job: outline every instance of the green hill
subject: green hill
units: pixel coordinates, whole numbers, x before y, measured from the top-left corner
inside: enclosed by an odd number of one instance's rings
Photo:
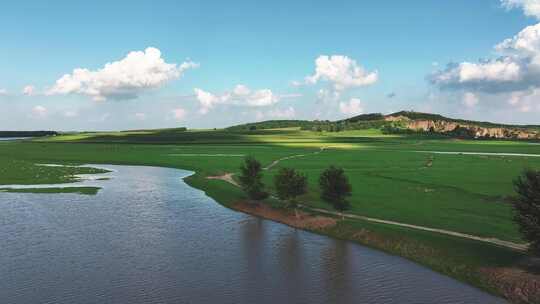
[[[58,133],[54,131],[0,131],[0,138],[5,137],[38,137],[49,136],[58,135]]]
[[[539,138],[540,125],[519,125],[467,120],[451,118],[438,114],[426,113],[410,111],[400,111],[391,114],[385,115],[378,113],[363,114],[345,119],[333,121],[325,120],[271,120],[244,124],[233,126],[225,129],[228,131],[250,131],[270,129],[295,128],[306,130],[324,132],[338,132],[346,130],[354,130],[377,129],[389,134],[412,134],[426,136],[433,136],[462,137],[473,138],[477,137],[488,138],[494,137],[501,138]],[[439,126],[441,128],[417,128],[413,122],[418,122],[426,124]],[[444,125],[451,125],[450,129],[444,127]],[[494,131],[493,128],[499,128],[499,131]]]

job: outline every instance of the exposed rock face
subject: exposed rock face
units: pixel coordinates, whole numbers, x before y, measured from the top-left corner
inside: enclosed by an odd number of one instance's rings
[[[476,125],[442,120],[426,120],[420,119],[416,120],[412,120],[404,116],[389,116],[385,117],[385,121],[401,121],[409,129],[421,131],[430,131],[440,133],[446,133],[454,131],[460,128],[468,130],[474,137],[479,138],[484,137],[506,139],[540,139],[540,133],[533,130],[514,128],[488,127],[484,127]]]

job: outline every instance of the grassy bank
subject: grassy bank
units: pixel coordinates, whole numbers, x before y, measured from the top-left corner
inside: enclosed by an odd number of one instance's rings
[[[0,188],[0,192],[19,193],[25,193],[48,194],[71,193],[85,195],[96,195],[100,189],[99,187],[62,187],[40,188],[26,188],[22,189],[4,188]]]
[[[70,174],[55,167],[36,166],[37,163],[92,163],[159,166],[193,170],[196,174],[187,178],[186,182],[203,191],[220,203],[231,208],[246,198],[238,188],[219,180],[207,180],[206,176],[238,171],[239,164],[245,155],[252,155],[267,166],[276,160],[294,155],[304,156],[281,161],[265,173],[265,182],[271,192],[273,175],[282,166],[295,167],[308,175],[309,193],[299,199],[305,204],[319,208],[331,208],[319,200],[317,179],[321,171],[331,164],[345,168],[354,189],[351,199],[352,213],[366,216],[516,242],[523,242],[512,220],[511,209],[505,198],[513,194],[512,181],[524,167],[540,168],[540,157],[456,154],[448,156],[424,151],[540,154],[540,146],[525,142],[447,140],[406,137],[383,137],[372,130],[362,131],[349,131],[338,134],[285,129],[252,132],[202,131],[157,131],[78,134],[30,142],[0,143],[0,164],[12,162],[23,163],[24,174],[13,165],[4,170],[0,184],[32,184],[38,181],[63,181]],[[438,271],[487,290],[517,300],[507,287],[528,283],[535,278],[524,275],[517,281],[500,281],[498,276],[492,274],[501,269],[524,270],[521,266],[527,255],[493,245],[410,229],[356,220],[345,220],[332,227],[316,232],[354,241],[411,259]],[[316,153],[322,147],[326,147],[323,153]]]
[[[14,154],[8,153],[0,152],[0,185],[11,184],[29,185],[32,184],[47,184],[68,183],[78,181],[77,175],[84,174],[97,174],[110,172],[106,170],[96,168],[73,166],[69,166],[71,163],[67,163],[68,166],[52,166],[43,165],[44,163],[20,158],[16,154],[17,149],[15,149]],[[0,149],[7,147],[9,145],[1,144]]]
[[[293,155],[307,155],[283,161],[265,172],[265,181],[271,192],[273,175],[283,166],[295,167],[308,175],[309,193],[300,200],[316,208],[330,208],[319,199],[317,179],[321,171],[331,164],[345,168],[354,189],[351,199],[352,213],[383,219],[489,237],[515,242],[523,242],[511,218],[511,209],[505,198],[513,194],[512,181],[525,167],[540,168],[540,157],[520,157],[489,155],[447,155],[416,151],[443,151],[540,154],[540,146],[521,142],[499,141],[469,141],[382,137],[373,137],[373,131],[366,131],[367,135],[357,131],[347,131],[339,135],[295,130],[273,130],[230,134],[224,131],[181,131],[175,138],[168,129],[166,135],[158,135],[150,141],[142,143],[148,134],[119,133],[93,137],[89,134],[79,135],[75,141],[72,136],[51,138],[55,143],[44,142],[36,143],[29,142],[4,144],[0,150],[0,159],[42,162],[69,162],[108,163],[137,165],[141,164],[188,169],[205,176],[238,171],[239,164],[245,155],[253,155],[266,166],[278,159]],[[327,147],[324,153],[314,154],[321,147]],[[220,186],[210,185],[202,187],[208,189]],[[217,139],[227,144],[215,143]]]
[[[282,213],[278,218],[257,212],[251,212],[239,207],[239,203],[248,199],[237,187],[222,181],[209,180],[199,175],[193,175],[184,180],[193,187],[204,190],[206,194],[227,207],[231,209],[278,221],[288,225],[320,234],[351,241],[394,255],[404,257],[441,273],[491,293],[508,299],[514,303],[540,303],[540,293],[537,287],[540,282],[540,277],[534,269],[529,268],[527,262],[531,259],[526,253],[486,243],[424,231],[360,220],[343,220],[335,218],[337,225],[326,228],[321,228],[295,224],[294,212],[286,209],[284,204],[273,199],[265,200],[262,204],[267,205]],[[510,273],[509,277],[500,276],[500,272]],[[290,221],[282,219],[289,216]],[[319,216],[316,212],[312,216]]]

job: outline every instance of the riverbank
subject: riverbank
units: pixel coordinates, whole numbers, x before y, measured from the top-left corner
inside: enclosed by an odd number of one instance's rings
[[[0,302],[18,304],[40,301],[53,303],[115,302],[119,299],[131,303],[258,303],[262,304],[285,303],[388,303],[438,303],[443,304],[466,303],[507,303],[501,299],[404,259],[349,242],[308,232],[225,208],[199,190],[189,186],[179,179],[194,172],[182,170],[144,166],[125,166],[105,165],[115,172],[112,181],[95,181],[103,190],[96,197],[77,195],[39,195],[19,193],[0,193],[3,219],[0,225],[0,244],[4,258],[0,270],[2,276]]]
[[[427,267],[496,295],[502,296],[516,303],[539,303],[540,280],[538,275],[528,272],[527,256],[523,253],[491,244],[483,244],[473,240],[466,240],[456,237],[441,235],[427,231],[419,231],[405,227],[399,227],[366,221],[358,218],[344,220],[340,217],[307,210],[300,211],[298,218],[294,213],[284,208],[282,203],[272,198],[257,204],[248,203],[244,195],[237,186],[218,179],[210,179],[205,174],[197,173],[185,179],[188,185],[201,190],[220,204],[231,209],[278,222],[297,228],[336,238],[357,242],[363,245],[412,260]],[[62,168],[58,166],[50,166],[46,168]],[[514,261],[520,261],[517,265]]]
[[[359,133],[349,134],[345,137],[333,137],[312,132],[289,130],[270,130],[243,134],[214,131],[196,131],[174,135],[174,144],[162,141],[159,135],[152,134],[143,142],[130,143],[123,133],[115,133],[115,136],[91,139],[101,143],[78,142],[60,135],[54,138],[55,142],[12,142],[0,143],[0,163],[24,162],[24,173],[15,166],[0,176],[8,184],[12,182],[34,184],[36,180],[46,181],[54,167],[46,168],[26,164],[98,164],[141,165],[185,169],[197,173],[186,180],[193,186],[205,192],[216,201],[232,209],[234,204],[247,200],[240,189],[220,180],[208,180],[208,176],[221,176],[228,172],[237,173],[243,155],[252,155],[265,166],[281,161],[263,173],[268,192],[274,193],[272,179],[280,167],[286,166],[307,173],[309,193],[299,199],[311,208],[331,210],[329,206],[320,200],[317,178],[322,170],[331,164],[345,168],[353,186],[350,214],[422,227],[426,227],[515,243],[524,243],[512,219],[510,206],[504,199],[513,194],[512,181],[524,167],[540,168],[540,158],[519,156],[463,155],[459,152],[472,152],[540,154],[540,146],[518,142],[435,140],[419,140],[411,138],[368,138]],[[497,246],[440,234],[355,219],[341,220],[338,216],[335,226],[311,230],[329,236],[351,240],[404,257],[454,278],[519,302],[528,301],[532,297],[526,282],[535,282],[532,276],[526,276],[528,256],[521,252]],[[508,269],[524,270],[510,282],[504,281],[511,276],[500,275]],[[408,152],[408,151],[453,151],[459,154],[429,154]],[[281,209],[278,202],[267,201],[265,203]],[[59,178],[64,178],[63,172],[55,171]],[[490,280],[484,269],[493,275]],[[322,147],[331,147],[320,153]]]
[[[86,195],[95,195],[99,192],[100,188],[98,187],[60,187],[38,188],[40,187],[32,188],[3,188],[0,185],[0,192],[19,193],[24,193],[47,194],[57,194],[62,193],[66,194],[68,193]]]
[[[228,208],[285,224],[292,227],[344,240],[352,241],[391,254],[406,258],[434,270],[493,294],[503,297],[514,303],[540,303],[540,274],[533,271],[532,259],[520,251],[467,239],[425,231],[356,219],[352,220],[304,210],[300,211],[298,218],[293,211],[285,209],[284,205],[274,199],[269,199],[264,202],[250,203],[237,187],[222,180],[216,179],[209,180],[197,173],[184,179],[187,184],[203,191],[219,203]],[[514,265],[515,260],[520,262]]]

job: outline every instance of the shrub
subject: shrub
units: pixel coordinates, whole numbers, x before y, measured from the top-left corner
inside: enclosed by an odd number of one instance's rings
[[[250,199],[256,200],[260,200],[264,199],[268,197],[268,193],[264,191],[264,185],[262,181],[262,167],[259,161],[257,161],[254,157],[249,156],[244,159],[244,162],[240,168],[241,172],[239,179],[241,187]]]
[[[337,210],[342,211],[349,209],[350,207],[349,203],[345,198],[351,195],[352,189],[347,177],[345,174],[343,169],[332,166],[323,171],[319,179],[319,183],[321,190],[321,199],[330,204]]]
[[[277,192],[277,196],[282,200],[288,201],[289,208],[290,207],[296,208],[296,197],[297,197],[307,192],[307,179],[305,175],[298,172],[294,169],[290,168],[281,168],[278,173],[274,178],[274,184]]]
[[[514,220],[518,225],[520,231],[525,239],[530,242],[530,251],[534,254],[540,256],[540,171],[536,170],[525,170],[522,175],[517,178],[514,182],[514,188],[518,195],[513,201],[513,206],[515,211]]]

